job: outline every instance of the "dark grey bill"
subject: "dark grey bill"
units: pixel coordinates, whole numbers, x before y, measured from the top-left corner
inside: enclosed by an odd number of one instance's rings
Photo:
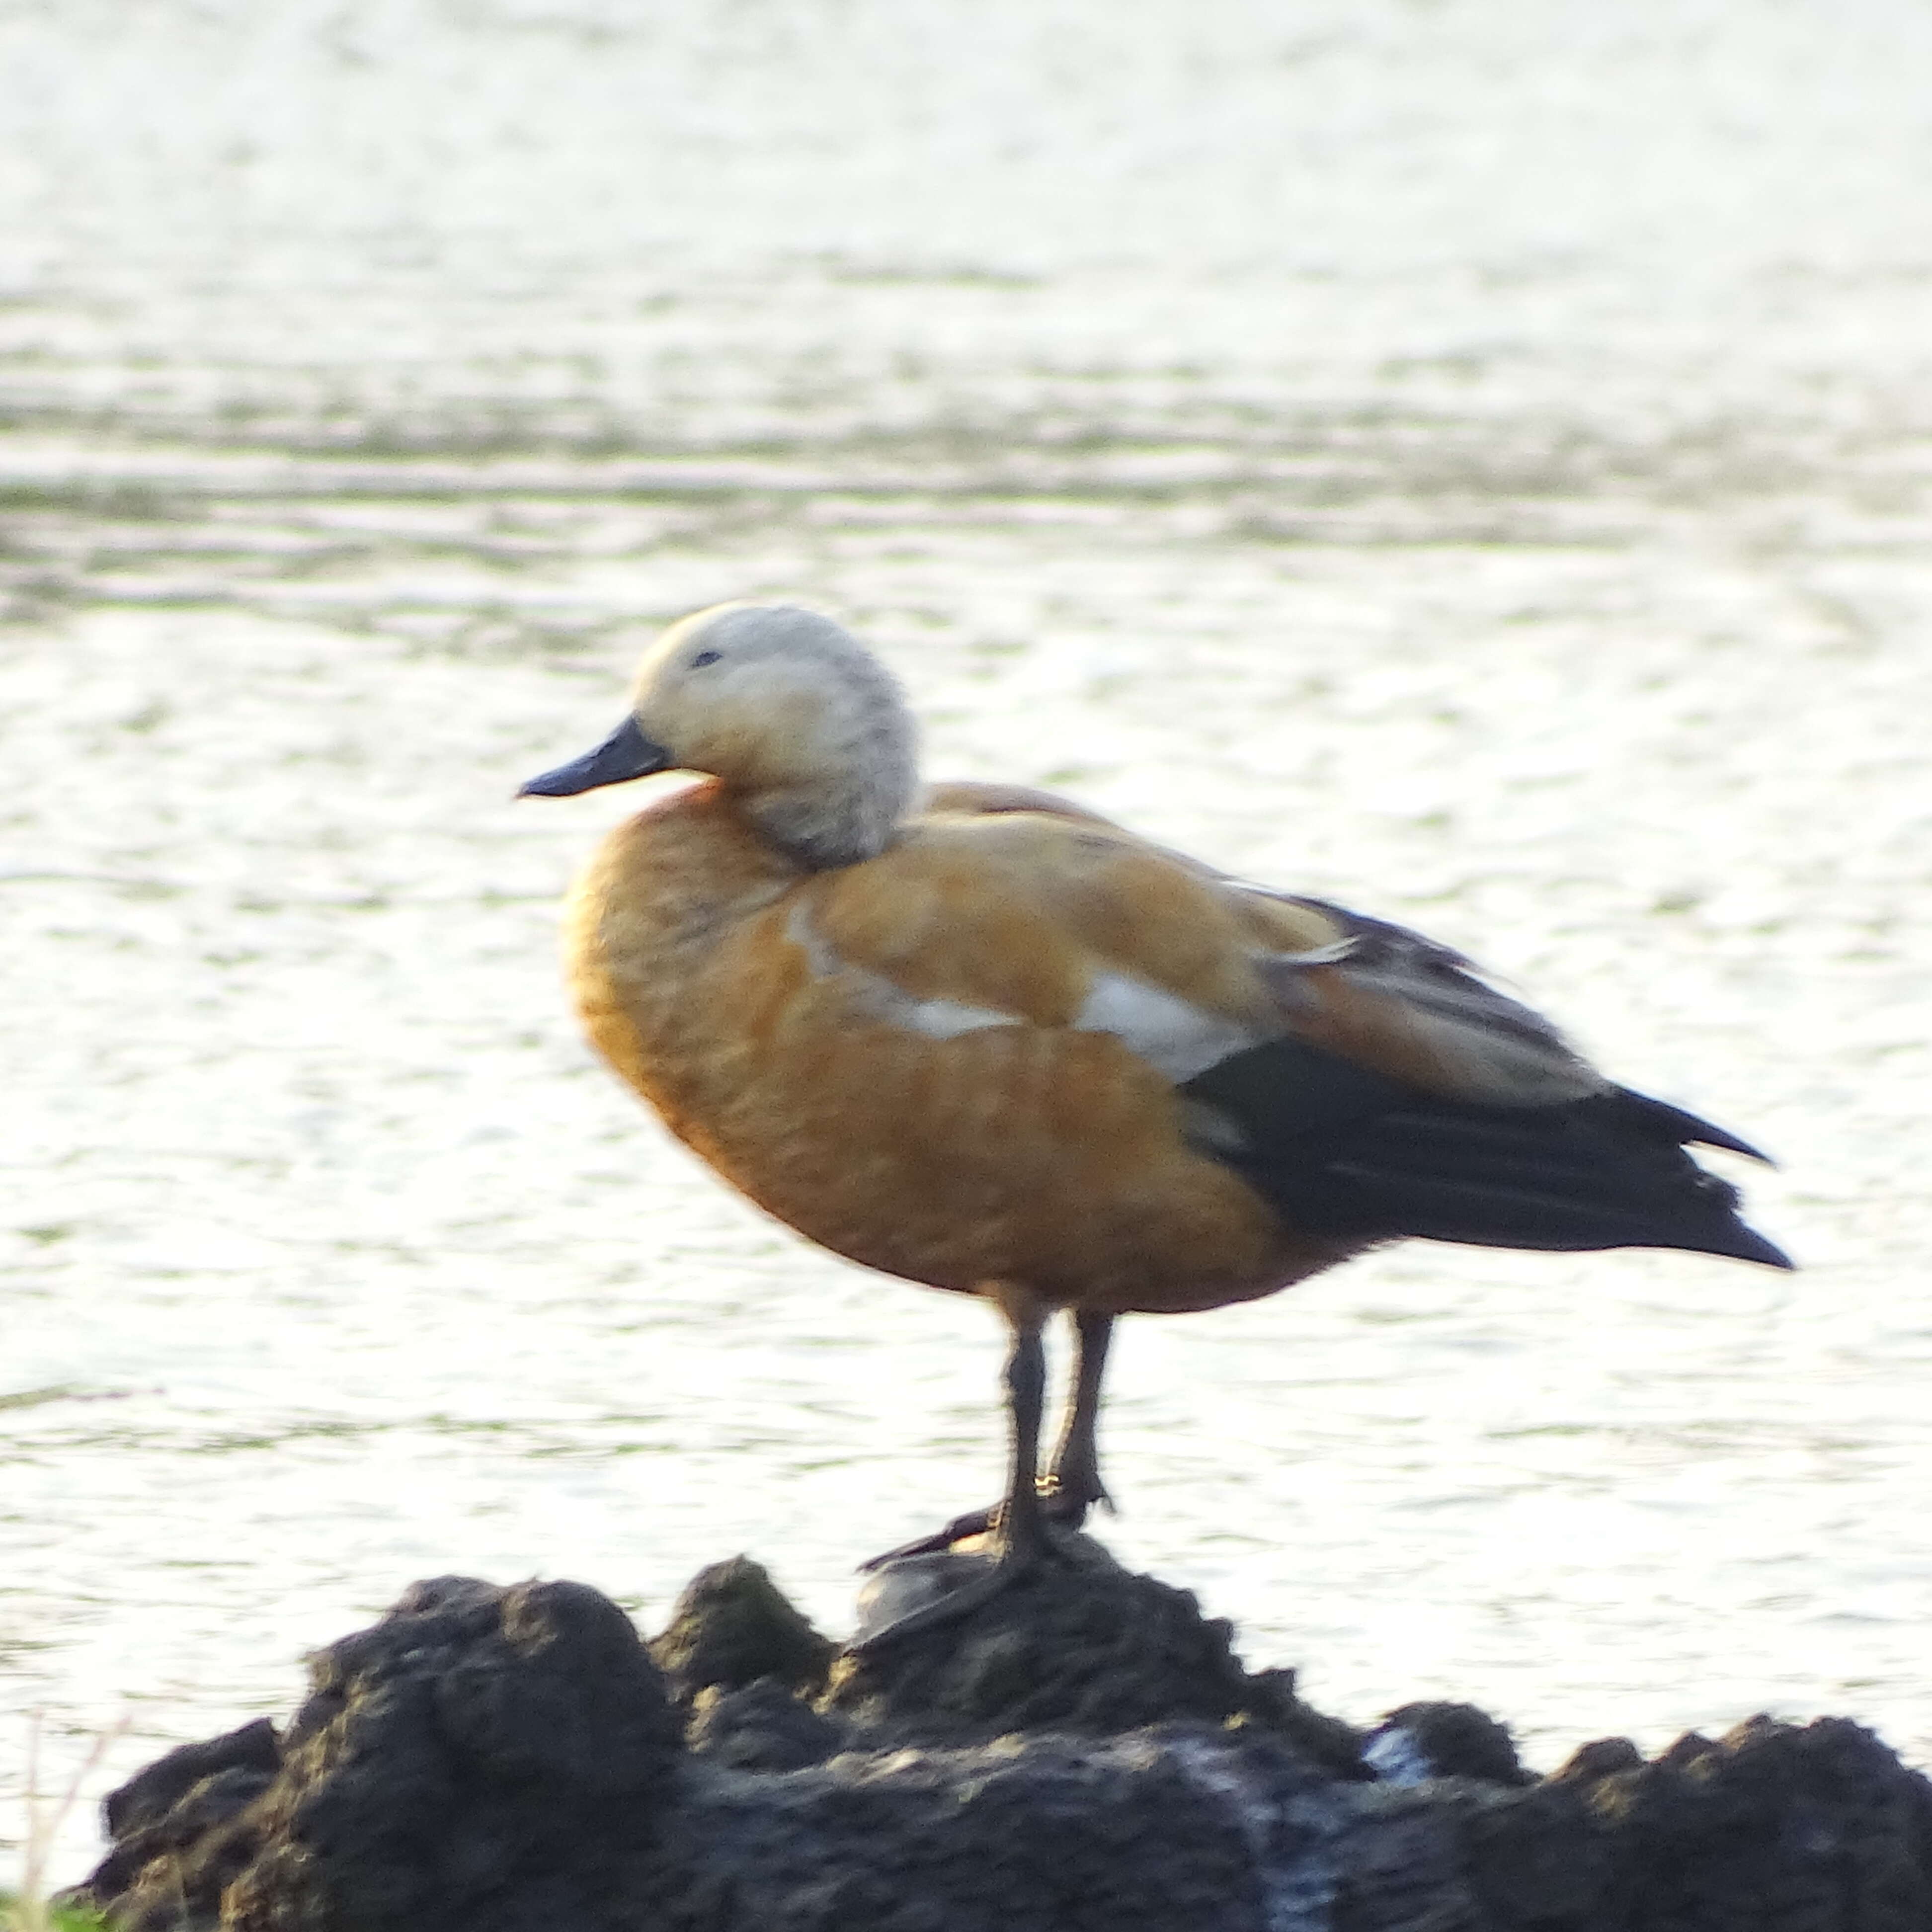
[[[634,719],[628,717],[605,741],[591,752],[528,781],[520,787],[517,796],[566,796],[638,778],[671,767],[670,754],[644,737]]]

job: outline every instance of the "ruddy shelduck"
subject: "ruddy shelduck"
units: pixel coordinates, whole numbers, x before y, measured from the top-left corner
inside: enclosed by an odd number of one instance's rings
[[[574,886],[565,920],[568,979],[590,1038],[678,1136],[758,1206],[833,1252],[892,1276],[992,1300],[1009,1323],[1010,1479],[1003,1504],[958,1519],[915,1550],[992,1529],[998,1559],[973,1584],[877,1633],[872,1642],[965,1612],[1051,1552],[1050,1522],[1077,1526],[1103,1500],[1095,1430],[1108,1334],[1122,1313],[1201,1310],[1266,1295],[1402,1236],[1538,1250],[1675,1247],[1788,1268],[1783,1253],[1738,1219],[1736,1190],[1690,1158],[1687,1144],[1756,1153],[1696,1115],[1612,1084],[1540,1016],[1493,988],[1463,956],[1408,930],[1318,899],[1241,884],[1051,794],[1013,785],[920,783],[914,719],[898,683],[864,645],[825,616],[789,606],[732,603],[677,622],[644,657],[625,722],[595,752],[530,782],[524,793],[562,796],[670,771],[701,776],[663,790],[606,839]],[[1064,1431],[1047,1472],[1039,1474],[1045,1321],[1061,1309],[1073,1318],[1078,1351]]]

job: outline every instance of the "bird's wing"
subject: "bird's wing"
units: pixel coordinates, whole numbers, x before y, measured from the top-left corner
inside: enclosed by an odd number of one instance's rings
[[[1694,1114],[1612,1083],[1575,1053],[1551,1023],[1488,983],[1464,957],[1418,934],[1318,900],[1282,902],[1330,916],[1344,932],[1342,956],[1316,968],[1270,959],[1264,970],[1292,1019],[1282,1036],[1223,1059],[1182,1085],[1184,1102],[1218,1130],[1221,1155],[1299,1229],[1372,1240],[1406,1234],[1494,1246],[1564,1250],[1640,1246],[1687,1249],[1788,1268],[1789,1259],[1738,1216],[1738,1191],[1690,1158],[1686,1144],[1714,1145],[1762,1160],[1750,1145]]]
[[[787,937],[804,949],[814,978],[838,977],[860,1010],[934,1038],[1000,1024],[1111,1034],[1174,1084],[1280,1030],[1280,1016],[1244,898],[1098,818],[1019,804],[988,808],[976,798],[968,809],[943,808],[914,822],[894,848],[862,866],[821,874],[800,888],[787,919]],[[1325,946],[1334,938],[1330,920],[1317,910],[1281,908],[1271,926]]]
[[[1389,1077],[1444,1098],[1502,1105],[1558,1104],[1606,1090],[1610,1082],[1579,1054],[1552,1022],[1500,990],[1465,956],[1406,928],[1354,913],[1328,901],[1246,889],[1246,901],[1258,922],[1292,912],[1297,931],[1310,915],[1328,920],[1336,934],[1328,957],[1310,962],[1286,948],[1263,956],[1262,968],[1281,1006],[1286,1033]]]
[[[1148,863],[1184,874],[1206,890],[1202,903],[1184,914],[1193,929],[1262,978],[1275,1010],[1268,1031],[1304,1040],[1396,1079],[1448,1097],[1512,1104],[1556,1103],[1604,1089],[1610,1084],[1576,1053],[1553,1023],[1498,988],[1466,956],[1412,930],[1316,898],[1275,891],[1234,879],[1190,856],[1143,841],[1100,815],[1052,793],[1018,786],[952,781],[931,788],[927,809],[950,814],[1048,814],[1110,834],[1109,856],[1132,852],[1143,862],[1111,868],[1132,908],[1173,902],[1173,888],[1155,889]],[[1186,998],[1203,986],[1200,971],[1162,976],[1161,938],[1143,926],[1138,947],[1112,946],[1108,964]],[[1252,1016],[1252,988],[1240,1006],[1244,1018]],[[1231,930],[1222,914],[1232,908],[1240,929]]]
[[[1413,933],[1322,901],[1252,888],[1145,842],[1066,801],[1018,788],[956,784],[934,788],[928,812],[892,850],[862,867],[820,874],[801,894],[788,928],[820,977],[838,972],[876,1016],[935,1035],[1004,1022],[1112,1033],[1178,1084],[1230,1054],[1276,1037],[1294,1037],[1426,1092],[1475,1101],[1521,1104],[1562,1102],[1606,1086],[1550,1022],[1489,985],[1461,956]]]
[[[1301,1232],[1366,1241],[1406,1234],[1532,1248],[1681,1246],[1778,1263],[1784,1258],[1736,1219],[1735,1191],[1689,1159],[1684,1142],[1753,1150],[1698,1118],[1615,1086],[1576,1054],[1550,1023],[1486,982],[1462,956],[1415,934],[1317,899],[1265,892],[1179,860],[1100,820],[1030,807],[986,808],[933,812],[878,860],[809,880],[794,897],[785,928],[817,981],[832,981],[864,1016],[936,1040],[1000,1027],[1111,1035],[1178,1094],[1177,1126],[1198,1151],[1235,1170]]]

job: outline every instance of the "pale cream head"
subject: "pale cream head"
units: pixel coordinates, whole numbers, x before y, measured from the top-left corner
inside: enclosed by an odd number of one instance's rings
[[[699,611],[676,622],[644,653],[632,689],[632,716],[644,737],[663,749],[670,766],[712,774],[734,795],[762,833],[802,862],[819,868],[856,862],[883,851],[917,793],[916,724],[896,680],[863,644],[831,619],[800,607],[733,602]]]

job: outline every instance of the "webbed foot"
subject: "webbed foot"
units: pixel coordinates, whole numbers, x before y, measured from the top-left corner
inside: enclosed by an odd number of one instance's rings
[[[868,1558],[857,1566],[861,1573],[872,1573],[905,1558],[943,1553],[961,1542],[998,1532],[1004,1520],[1006,1505],[1003,1502],[956,1516],[939,1530]],[[1096,1503],[1114,1514],[1114,1502],[1095,1476],[1090,1483],[1073,1488],[1049,1478],[1038,1485],[1039,1510],[1043,1520],[1056,1527],[1078,1531]]]
[[[900,1640],[959,1622],[1034,1571],[1052,1551],[1044,1544],[1036,1548],[1007,1547],[994,1557],[940,1558],[932,1567],[944,1571],[970,1562],[979,1566],[977,1575],[852,1640],[846,1647],[851,1654],[869,1656]]]

